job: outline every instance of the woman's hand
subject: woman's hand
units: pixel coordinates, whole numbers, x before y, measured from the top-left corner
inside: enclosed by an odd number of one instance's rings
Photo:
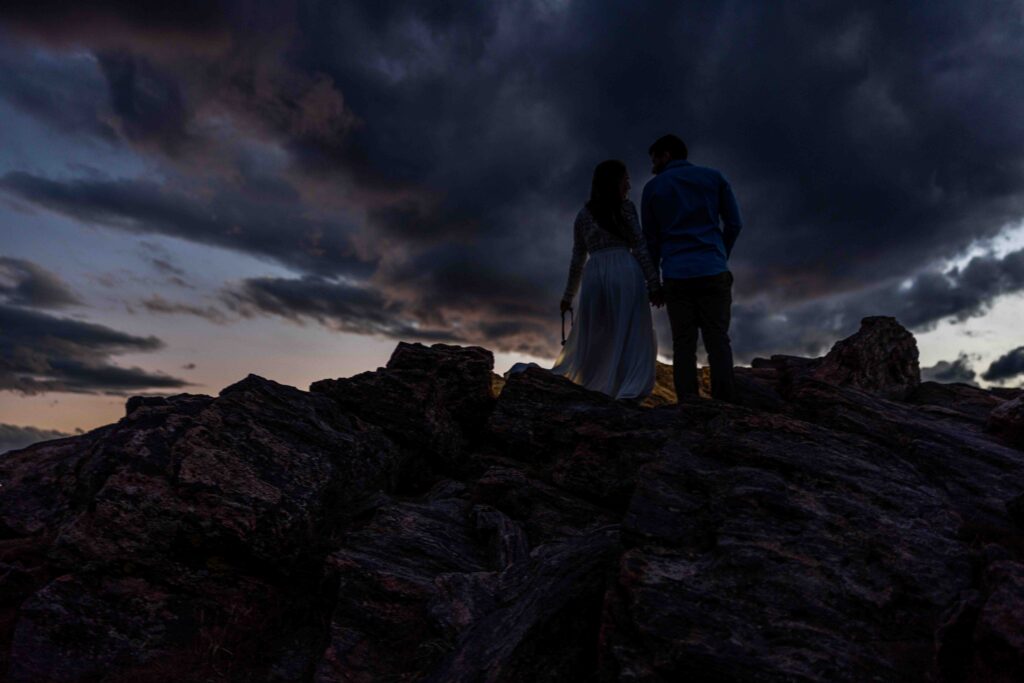
[[[563,299],[560,304],[560,309],[561,315],[572,309],[572,305],[571,301]]]

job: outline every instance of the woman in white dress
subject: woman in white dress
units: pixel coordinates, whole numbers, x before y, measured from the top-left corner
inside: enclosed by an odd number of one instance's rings
[[[625,164],[615,159],[599,163],[594,172],[590,199],[578,213],[574,226],[574,243],[568,281],[561,305],[562,314],[572,309],[579,290],[573,327],[552,370],[589,389],[600,391],[618,399],[641,399],[650,394],[654,387],[657,346],[648,299],[660,289],[658,272],[646,248],[635,205],[628,198],[630,183]]]

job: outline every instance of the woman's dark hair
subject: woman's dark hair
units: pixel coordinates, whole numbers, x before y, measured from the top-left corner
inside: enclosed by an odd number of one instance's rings
[[[674,160],[685,160],[688,156],[688,149],[685,143],[678,137],[672,134],[667,134],[658,139],[649,147],[649,155],[659,154],[667,151]]]
[[[596,166],[593,175],[590,198],[586,206],[597,223],[601,228],[625,241],[628,241],[627,224],[622,212],[623,202],[621,191],[621,182],[627,171],[625,164],[618,160],[606,160]]]

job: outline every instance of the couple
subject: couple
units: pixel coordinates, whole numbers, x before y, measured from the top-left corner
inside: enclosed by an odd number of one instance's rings
[[[741,229],[739,211],[729,183],[717,170],[690,164],[686,144],[675,135],[665,135],[649,148],[654,176],[644,187],[639,220],[635,206],[628,198],[630,183],[626,167],[621,161],[607,160],[595,167],[590,198],[575,219],[573,252],[567,286],[561,304],[563,315],[570,310],[579,289],[574,324],[552,371],[588,388],[604,392],[616,398],[642,400],[654,388],[657,345],[649,304],[667,307],[673,339],[674,381],[677,396],[698,395],[696,356],[698,329],[708,354],[713,398],[735,402],[732,351],[728,334],[733,279],[726,263]]]

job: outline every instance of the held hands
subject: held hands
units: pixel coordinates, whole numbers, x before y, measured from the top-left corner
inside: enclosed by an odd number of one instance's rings
[[[659,308],[665,305],[665,301],[664,290],[660,287],[649,291],[649,300],[652,306]]]

